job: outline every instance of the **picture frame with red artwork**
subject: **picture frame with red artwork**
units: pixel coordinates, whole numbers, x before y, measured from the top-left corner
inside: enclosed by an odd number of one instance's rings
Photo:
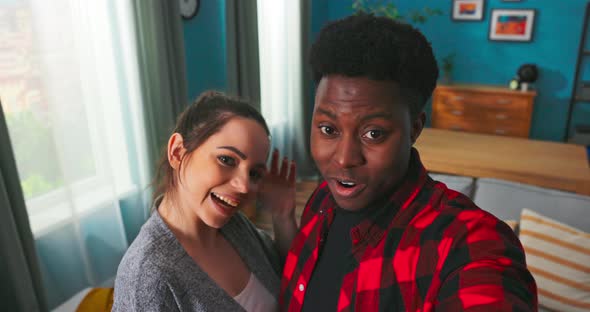
[[[453,21],[482,21],[484,13],[484,8],[485,0],[453,0],[452,2],[451,17]]]
[[[536,11],[533,9],[493,9],[491,13],[489,33],[489,40],[500,41],[527,42],[532,41]]]

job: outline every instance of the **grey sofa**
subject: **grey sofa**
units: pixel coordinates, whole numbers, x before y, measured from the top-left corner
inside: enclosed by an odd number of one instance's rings
[[[431,173],[431,177],[446,184],[451,189],[456,190],[468,196],[481,208],[490,212],[500,219],[505,220],[519,220],[522,209],[527,208],[546,216],[584,231],[590,232],[590,196],[586,196],[514,182],[489,178],[475,178]]]

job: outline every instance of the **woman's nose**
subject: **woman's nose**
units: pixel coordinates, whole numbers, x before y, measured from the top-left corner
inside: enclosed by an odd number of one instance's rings
[[[249,177],[249,174],[240,173],[233,178],[231,182],[231,185],[235,188],[238,193],[246,194],[250,192],[252,188]]]

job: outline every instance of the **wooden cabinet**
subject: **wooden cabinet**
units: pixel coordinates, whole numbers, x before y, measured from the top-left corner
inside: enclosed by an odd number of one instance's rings
[[[433,96],[432,127],[436,128],[490,134],[521,137],[528,137],[530,129],[534,99],[537,93],[533,91],[514,91],[504,87],[476,85],[439,85],[435,90]]]

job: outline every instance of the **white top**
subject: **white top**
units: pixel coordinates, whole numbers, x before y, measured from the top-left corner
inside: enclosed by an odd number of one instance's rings
[[[265,288],[254,274],[251,274],[248,282],[244,289],[236,296],[234,298],[247,312],[259,312],[278,311],[278,305],[273,295]]]

